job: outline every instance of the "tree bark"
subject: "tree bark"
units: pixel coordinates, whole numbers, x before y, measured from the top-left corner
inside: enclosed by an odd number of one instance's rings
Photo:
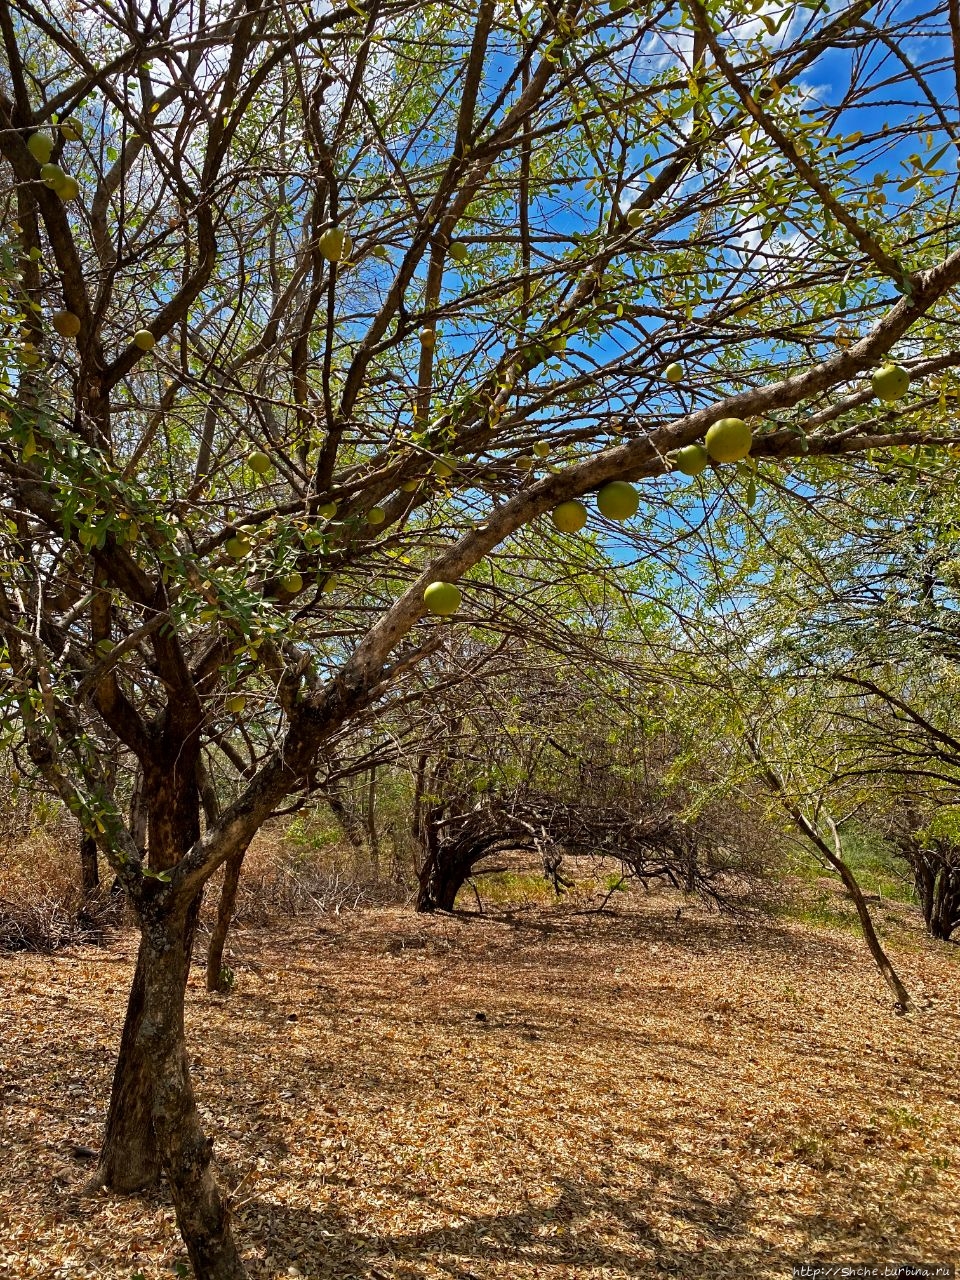
[[[204,1134],[199,1117],[189,1069],[184,1027],[184,994],[189,966],[190,943],[194,926],[188,918],[177,925],[145,934],[143,950],[143,1015],[136,1036],[137,1048],[147,1063],[150,1092],[150,1116],[163,1170],[169,1180],[179,1228],[185,1242],[197,1280],[244,1280],[246,1273],[232,1233],[229,1210],[215,1178],[212,1160],[212,1140]],[[163,938],[159,947],[153,938]]]
[[[224,877],[219,898],[217,916],[208,947],[206,973],[206,987],[209,992],[226,992],[231,985],[225,973],[223,959],[225,944],[235,908],[243,861],[243,854],[228,860],[224,869]]]
[[[85,832],[81,834],[80,845],[81,880],[82,895],[84,902],[88,902],[96,893],[100,884],[98,855],[96,841],[94,837]]]

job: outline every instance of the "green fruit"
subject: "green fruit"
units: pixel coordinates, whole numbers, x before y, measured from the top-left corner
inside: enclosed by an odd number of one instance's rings
[[[684,375],[683,367],[677,362],[672,362],[664,369],[664,376],[669,383],[677,383],[681,381]]]
[[[379,261],[390,262],[390,256],[388,251],[385,246],[377,245],[371,251],[371,257]]]
[[[75,178],[69,175],[64,175],[63,179],[55,184],[54,191],[65,204],[77,198],[80,192],[79,184]]]
[[[449,255],[452,260],[458,263],[465,263],[469,257],[469,250],[463,242],[453,241],[449,248]]]
[[[518,470],[525,471],[529,471],[533,469],[534,465],[534,458],[525,455],[521,455],[515,459],[515,464]]]
[[[641,225],[643,221],[643,212],[639,209],[631,209],[627,215],[627,220],[628,226],[632,229],[638,229]]]
[[[247,462],[251,470],[258,475],[262,475],[268,472],[271,467],[271,460],[268,454],[262,451],[254,451],[247,457]]]
[[[900,365],[887,363],[873,373],[871,380],[871,384],[874,394],[886,401],[893,401],[902,397],[907,391],[910,381],[910,373]]]
[[[156,340],[152,332],[147,329],[140,329],[133,335],[132,342],[138,349],[145,352],[151,350],[156,344]]]
[[[462,598],[460,590],[452,583],[440,581],[435,581],[424,590],[424,601],[430,611],[439,616],[449,616],[453,614],[459,609]]]
[[[64,181],[66,177],[63,171],[58,165],[46,162],[41,165],[40,176],[45,186],[52,190],[60,183]]]
[[[552,524],[560,533],[575,533],[579,531],[586,525],[588,518],[587,510],[583,504],[576,500],[568,500],[558,505],[551,513]]]
[[[550,444],[546,441],[537,441],[533,447],[533,452],[536,457],[543,459],[549,456],[550,452]]]
[[[298,593],[302,590],[304,585],[302,575],[295,571],[283,576],[280,580],[280,585],[287,594],[294,595]]]
[[[367,523],[372,526],[377,526],[385,522],[386,517],[386,513],[384,509],[378,506],[374,506],[368,512],[366,516]]]
[[[731,463],[745,458],[750,452],[752,441],[752,433],[746,422],[739,418],[731,417],[722,419],[712,425],[706,433],[704,444],[711,459],[716,462]]]
[[[419,478],[413,478],[406,481],[401,485],[401,491],[409,493],[415,492],[420,487],[421,481]]]
[[[452,475],[457,465],[457,460],[448,456],[443,458],[436,459],[432,464],[431,469],[435,476],[439,479],[447,479]]]
[[[70,338],[77,336],[81,328],[80,318],[70,311],[57,311],[51,317],[51,323],[53,328],[61,337]]]
[[[252,549],[252,544],[244,537],[237,535],[227,540],[225,547],[228,554],[233,558],[239,560],[244,558],[249,555]]]
[[[80,141],[83,136],[82,126],[78,122],[71,120],[65,120],[59,126],[62,137],[67,141]]]
[[[426,349],[434,349],[436,342],[436,334],[434,329],[430,327],[423,327],[419,333],[419,338],[422,346]]]
[[[31,154],[38,163],[43,166],[48,164],[53,150],[53,142],[49,135],[42,133],[35,133],[27,140],[27,147]]]
[[[352,240],[348,233],[338,226],[327,230],[319,238],[318,247],[322,256],[330,262],[339,262],[349,257],[352,247]]]
[[[336,590],[338,583],[338,579],[336,575],[332,574],[325,579],[320,591],[324,594],[329,594]]]
[[[336,502],[329,502],[318,507],[317,514],[320,519],[326,520],[330,520],[336,515],[338,507]]]
[[[224,705],[226,710],[231,713],[240,713],[245,709],[246,699],[244,695],[240,694],[230,696],[226,699]]]
[[[699,444],[692,444],[678,450],[672,457],[677,471],[685,475],[693,477],[701,474],[709,463],[710,456],[705,448]]]
[[[636,514],[639,506],[639,492],[630,484],[623,481],[613,481],[604,485],[597,493],[597,505],[602,515],[609,519],[621,522],[629,519]]]

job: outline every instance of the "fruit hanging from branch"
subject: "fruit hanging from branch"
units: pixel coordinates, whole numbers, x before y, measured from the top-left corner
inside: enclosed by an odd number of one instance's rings
[[[51,317],[51,324],[57,334],[65,338],[73,338],[79,334],[81,327],[81,322],[78,316],[72,312],[64,310],[53,313]]]
[[[247,461],[250,468],[256,475],[264,475],[271,469],[271,460],[268,454],[262,451],[257,450],[248,455]]]
[[[752,431],[744,420],[734,417],[727,417],[719,420],[708,429],[704,442],[707,452],[713,461],[721,463],[731,463],[739,461],[748,456],[752,443]]]
[[[31,135],[27,142],[27,147],[34,159],[42,166],[48,164],[53,150],[53,141],[48,134],[38,132]]]
[[[233,558],[239,560],[248,556],[252,550],[252,544],[245,538],[239,535],[235,535],[225,542],[225,548],[228,554]]]
[[[711,457],[702,445],[695,443],[677,450],[672,456],[676,470],[687,476],[694,477],[700,475],[707,466]]]
[[[58,184],[62,183],[66,177],[62,169],[58,165],[48,162],[41,164],[40,173],[40,178],[44,185],[49,189],[54,190]]]
[[[348,258],[352,248],[352,238],[342,227],[331,227],[320,235],[318,242],[318,247],[321,254],[327,261],[338,263]]]
[[[430,327],[424,327],[419,332],[419,338],[422,346],[426,349],[434,349],[436,342],[436,334],[434,329]]]
[[[449,256],[453,261],[461,264],[467,261],[469,257],[469,250],[463,242],[455,241],[450,244],[449,251]]]
[[[885,401],[893,401],[903,397],[909,387],[910,379],[910,374],[903,366],[893,363],[886,363],[874,372],[871,377],[871,386],[874,394]]]
[[[681,381],[684,375],[683,366],[677,362],[672,362],[665,367],[664,376],[668,382],[675,384]]]
[[[449,616],[457,612],[463,599],[461,593],[455,584],[442,581],[435,581],[428,585],[424,592],[424,601],[429,611],[438,616]]]
[[[551,519],[554,526],[560,533],[577,533],[587,525],[588,515],[586,507],[580,502],[576,500],[568,500],[558,505],[551,513]]]
[[[156,344],[156,340],[152,332],[147,329],[140,329],[134,334],[132,339],[133,345],[140,350],[145,352],[153,349]]]
[[[639,508],[639,494],[632,484],[624,481],[611,481],[600,488],[597,494],[597,505],[602,515],[611,520],[623,522],[633,517]]]

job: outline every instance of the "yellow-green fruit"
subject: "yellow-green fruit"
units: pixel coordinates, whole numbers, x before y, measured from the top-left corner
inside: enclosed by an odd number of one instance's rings
[[[449,616],[453,614],[459,609],[462,598],[460,590],[452,583],[440,581],[435,581],[424,590],[424,601],[431,613],[441,616]]]
[[[280,580],[280,585],[285,592],[291,595],[299,593],[303,588],[303,580],[302,575],[295,571],[283,576]]]
[[[702,473],[710,461],[710,457],[706,449],[701,444],[692,444],[678,450],[673,456],[675,469],[685,475],[693,477]]]
[[[321,590],[323,594],[329,594],[336,590],[338,583],[338,577],[332,574],[327,577],[322,586]]]
[[[319,238],[318,247],[322,256],[330,262],[339,262],[348,257],[352,249],[352,238],[341,228],[335,227],[327,230]]]
[[[558,505],[551,513],[552,524],[561,533],[574,533],[579,531],[586,525],[588,518],[587,510],[582,503],[576,500],[568,500]]]
[[[440,479],[447,479],[452,475],[456,467],[456,460],[448,457],[437,459],[432,463],[431,469],[436,477]]]
[[[534,460],[531,456],[522,455],[516,458],[515,463],[518,470],[525,471],[531,471],[534,465]]]
[[[45,186],[52,190],[60,183],[64,180],[66,176],[63,171],[58,165],[50,163],[42,163],[40,171],[40,176]]]
[[[132,344],[142,351],[149,351],[155,346],[156,340],[151,331],[147,329],[142,329],[133,334]]]
[[[664,376],[669,383],[677,383],[681,381],[684,375],[683,367],[677,362],[672,362],[664,369]]]
[[[53,328],[61,337],[70,338],[77,336],[81,328],[80,318],[70,311],[57,311],[51,317],[51,323]]]
[[[631,209],[627,215],[627,221],[628,225],[631,229],[635,229],[639,228],[643,220],[643,214],[641,210],[637,209]]]
[[[65,120],[59,126],[62,136],[67,141],[80,141],[83,136],[82,126],[74,120]]]
[[[436,334],[434,329],[429,327],[423,327],[419,333],[419,338],[422,346],[427,349],[431,349],[435,347],[436,341]]]
[[[421,482],[419,478],[413,478],[406,481],[401,485],[401,490],[404,492],[411,493],[416,491],[420,486]]]
[[[246,704],[246,700],[245,696],[241,694],[229,696],[225,701],[224,706],[227,711],[233,713],[239,713],[243,711]]]
[[[704,442],[707,452],[713,461],[721,463],[732,463],[745,458],[750,452],[752,441],[751,429],[744,420],[734,417],[720,419],[707,430]]]
[[[910,373],[900,365],[889,363],[874,372],[871,378],[871,384],[874,394],[886,401],[893,401],[902,397],[907,391],[910,381]]]
[[[69,175],[65,175],[54,187],[55,192],[63,202],[67,203],[77,198],[80,192],[79,184],[75,178]]]
[[[269,455],[262,451],[254,451],[248,456],[247,461],[251,470],[258,475],[262,475],[269,471],[271,467],[271,461]]]
[[[49,135],[41,133],[35,133],[28,139],[27,146],[31,154],[40,165],[45,165],[49,163],[53,148],[53,142]]]
[[[458,263],[463,263],[469,258],[469,251],[466,245],[461,242],[455,241],[451,243],[449,250],[449,255],[452,260]]]
[[[639,506],[639,492],[630,484],[623,481],[612,481],[603,486],[597,493],[597,505],[602,515],[609,519],[622,522],[635,515]]]
[[[225,547],[228,554],[233,558],[238,560],[244,558],[249,555],[252,549],[252,544],[245,538],[238,536],[234,536],[227,540]]]
[[[329,520],[335,516],[338,508],[336,502],[329,502],[318,507],[317,514],[320,519]]]
[[[382,524],[386,518],[386,513],[382,507],[375,506],[368,511],[366,518],[369,525],[375,526]]]
[[[546,441],[537,441],[533,447],[533,452],[536,457],[543,459],[549,456],[550,452],[550,444]]]

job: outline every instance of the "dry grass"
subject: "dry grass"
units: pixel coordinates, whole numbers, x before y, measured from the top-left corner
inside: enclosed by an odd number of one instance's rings
[[[188,1016],[197,1082],[253,1278],[597,1280],[601,1277],[785,1276],[792,1260],[883,1262],[960,1261],[960,949],[910,941],[897,956],[911,989],[932,999],[923,1015],[897,1019],[856,937],[785,921],[737,924],[688,908],[677,922],[672,899],[622,900],[619,916],[574,914],[568,905],[458,918],[417,918],[395,909],[375,909],[280,931],[240,930],[232,945],[237,987],[229,998],[210,997],[192,980]],[[171,1277],[184,1257],[164,1194],[145,1201],[81,1192],[90,1164],[70,1148],[97,1144],[135,942],[126,933],[105,953],[80,950],[0,959],[7,998],[0,1016],[4,1161],[0,1191],[0,1274],[4,1277]]]

